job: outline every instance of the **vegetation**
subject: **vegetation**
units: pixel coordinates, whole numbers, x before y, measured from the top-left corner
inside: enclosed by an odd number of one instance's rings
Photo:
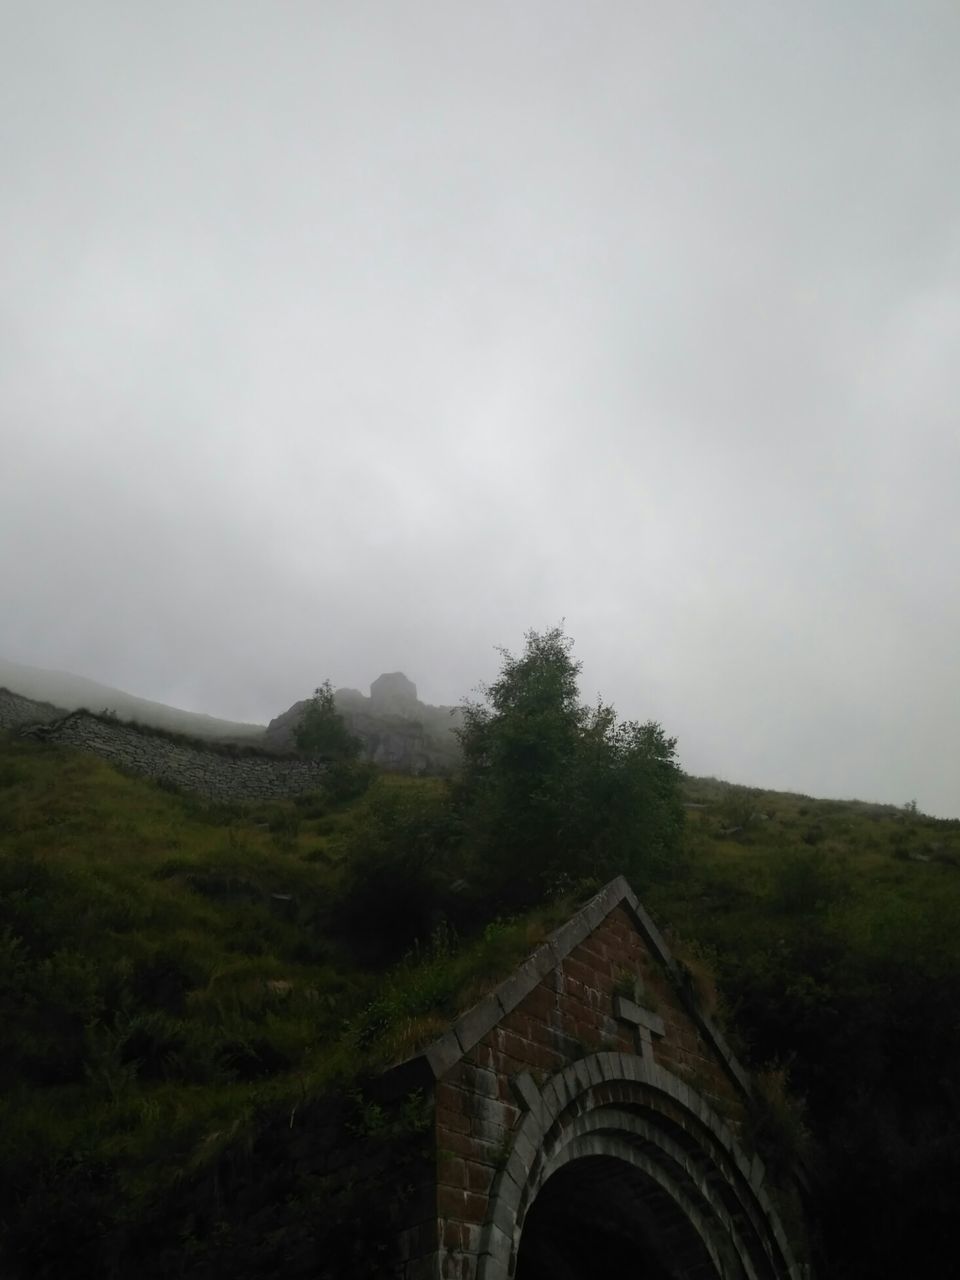
[[[650,886],[645,903],[673,935],[693,940],[714,971],[742,1054],[763,1082],[756,1137],[773,1164],[790,1148],[807,1158],[814,1190],[813,1216],[821,1234],[821,1273],[851,1279],[912,1273],[919,1253],[928,1261],[947,1258],[960,1176],[960,1020],[960,822],[925,818],[913,805],[897,808],[727,787],[711,779],[688,780],[687,866],[683,878]]]
[[[671,871],[679,855],[683,811],[674,742],[655,724],[618,723],[612,708],[601,704],[589,709],[579,703],[577,682],[580,666],[571,656],[572,643],[558,627],[544,633],[530,632],[520,658],[504,650],[501,676],[484,693],[484,701],[467,704],[459,736],[463,751],[462,771],[453,779],[434,779],[406,792],[373,791],[347,843],[339,924],[372,961],[395,958],[444,920],[470,936],[492,918],[521,912],[570,892],[584,894],[623,870],[640,886]]]
[[[572,909],[570,901],[488,927],[461,943],[448,927],[436,927],[386,975],[367,967],[363,937],[351,939],[339,923],[350,851],[364,846],[363,828],[379,813],[429,806],[431,780],[380,777],[359,799],[324,793],[248,808],[210,804],[117,772],[94,757],[0,736],[0,1077],[0,1272],[11,1277],[254,1274],[316,1275],[315,1240],[322,1236],[331,1276],[376,1274],[377,1243],[364,1216],[377,1184],[354,1185],[326,1169],[290,1170],[291,1154],[341,1148],[355,1132],[371,1128],[393,1170],[411,1156],[402,1139],[417,1136],[416,1106],[379,1114],[362,1094],[364,1079],[422,1046],[451,1017],[504,975]]]
[[[389,1108],[370,1091],[378,1072],[424,1045],[508,971],[600,881],[625,870],[699,981],[705,983],[759,1084],[752,1136],[775,1174],[803,1155],[822,1239],[822,1273],[844,1280],[911,1272],[918,1252],[946,1256],[960,1176],[960,823],[938,822],[916,811],[769,793],[678,775],[672,741],[655,725],[620,725],[609,707],[583,708],[569,641],[560,630],[530,634],[521,657],[505,653],[501,675],[464,719],[464,771],[454,781],[378,776],[347,754],[330,768],[326,790],[285,803],[219,806],[119,774],[98,759],[12,738],[0,739],[0,1268],[15,1280],[52,1277],[374,1276],[383,1272],[376,1199],[413,1193],[426,1123],[425,1100],[414,1095]],[[359,1140],[372,1155],[364,1174],[347,1177],[336,1162]]]
[[[526,906],[557,890],[587,879],[603,881],[622,871],[641,887],[655,871],[668,869],[678,851],[683,815],[674,739],[667,738],[659,725],[618,722],[613,708],[600,702],[592,708],[580,705],[577,679],[582,665],[571,658],[572,642],[558,627],[544,633],[528,632],[524,653],[518,658],[504,649],[501,676],[485,691],[486,702],[467,705],[460,737],[465,760],[455,799],[464,829],[467,871],[489,895],[512,907]]]
[[[298,751],[332,761],[352,760],[359,754],[361,747],[360,740],[350,734],[343,718],[336,709],[331,681],[326,680],[316,690],[303,712],[295,730],[295,740]]]

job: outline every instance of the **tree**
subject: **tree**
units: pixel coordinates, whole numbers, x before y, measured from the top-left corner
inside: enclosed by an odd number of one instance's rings
[[[640,880],[667,864],[676,853],[683,819],[674,741],[655,723],[618,722],[613,708],[600,702],[591,709],[580,704],[578,686],[581,664],[572,657],[573,642],[559,625],[544,632],[528,631],[520,657],[503,650],[500,677],[484,690],[485,701],[466,704],[460,738],[464,760],[458,795],[474,878],[509,905],[523,906],[556,888],[583,878],[612,876],[620,871]]]
[[[342,716],[336,709],[333,691],[329,680],[325,680],[307,703],[295,730],[295,741],[299,751],[333,761],[344,761],[354,759],[359,753],[362,744],[359,739],[351,735]]]
[[[459,831],[447,784],[441,780],[412,787],[374,786],[356,811],[343,843],[343,872],[336,915],[338,923],[362,960],[385,960],[401,953],[414,941],[428,938],[451,904],[450,886],[457,878],[456,859]]]

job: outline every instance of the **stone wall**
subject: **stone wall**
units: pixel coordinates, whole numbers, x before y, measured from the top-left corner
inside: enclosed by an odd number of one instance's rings
[[[0,686],[0,730],[14,730],[22,726],[49,722],[61,718],[66,714],[63,709],[55,707],[51,704],[34,700],[15,693]]]
[[[281,798],[319,789],[323,783],[325,767],[321,761],[303,759],[286,759],[268,755],[210,747],[170,738],[144,727],[129,725],[81,711],[64,716],[59,710],[4,691],[0,691],[0,727],[40,741],[92,753],[127,771],[226,802]]]

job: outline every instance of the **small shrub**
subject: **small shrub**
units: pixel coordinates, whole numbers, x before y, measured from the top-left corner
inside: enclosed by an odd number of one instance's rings
[[[305,861],[312,863],[319,863],[325,865],[330,865],[333,861],[332,854],[322,845],[318,845],[306,851],[303,856]]]
[[[719,818],[723,828],[729,830],[746,830],[752,823],[756,815],[759,793],[753,788],[732,785],[728,788],[719,807]]]
[[[415,940],[429,938],[449,896],[449,860],[455,839],[456,821],[447,794],[416,789],[382,787],[371,794],[348,840],[344,855],[345,875],[339,901],[339,922],[363,956],[371,958],[397,956]]]
[[[376,766],[371,761],[357,760],[339,760],[330,763],[324,777],[324,791],[335,803],[344,803],[358,798],[367,792],[377,777],[379,772]]]
[[[187,954],[159,947],[135,964],[130,979],[130,991],[138,1003],[159,1009],[171,1014],[179,1014],[184,1010],[187,993],[202,982],[204,975],[196,960]]]
[[[0,766],[0,789],[6,789],[19,785],[25,781],[27,777],[25,771],[12,764],[4,764]]]
[[[786,914],[807,914],[822,910],[839,896],[840,886],[837,874],[824,853],[819,850],[809,852],[797,850],[786,853],[774,864],[772,895],[774,908]]]
[[[754,1074],[753,1106],[748,1118],[749,1137],[775,1180],[782,1181],[789,1177],[809,1153],[810,1136],[806,1123],[804,1101],[791,1092],[788,1069],[779,1064]]]
[[[322,819],[327,815],[329,806],[327,796],[319,791],[301,793],[294,797],[294,804],[303,818],[309,820]]]
[[[638,977],[631,969],[621,968],[617,971],[612,990],[612,995],[627,999],[637,1001]]]

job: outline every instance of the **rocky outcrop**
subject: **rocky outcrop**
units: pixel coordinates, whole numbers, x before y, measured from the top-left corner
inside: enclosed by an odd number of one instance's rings
[[[410,773],[445,773],[455,768],[459,759],[459,745],[454,731],[462,724],[461,708],[429,705],[418,700],[416,685],[401,672],[383,674],[372,683],[369,697],[354,689],[342,688],[335,692],[336,706],[350,730],[362,743],[364,756],[387,770]],[[275,750],[292,750],[295,744],[295,730],[308,701],[303,699],[270,722],[265,733],[265,743]]]
[[[393,715],[404,717],[416,718],[420,704],[417,695],[417,686],[401,672],[381,674],[370,686],[370,702],[372,712],[377,715]]]

